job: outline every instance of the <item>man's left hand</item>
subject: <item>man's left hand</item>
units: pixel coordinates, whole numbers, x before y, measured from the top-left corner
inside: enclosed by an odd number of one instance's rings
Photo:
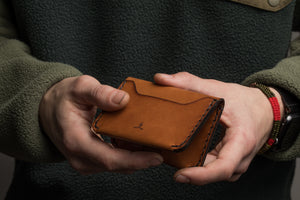
[[[248,87],[233,83],[227,83],[215,80],[207,79],[203,79],[186,72],[181,72],[173,75],[161,74],[156,74],[154,79],[157,84],[177,87],[202,93],[208,95],[225,98],[225,107],[221,117],[220,121],[226,128],[225,136],[222,140],[207,156],[203,167],[194,167],[182,169],[176,172],[174,177],[177,182],[194,184],[199,185],[204,185],[210,183],[227,180],[228,181],[235,181],[239,179],[242,174],[246,172],[252,160],[267,140],[271,132],[273,121],[273,114],[271,105],[267,98],[259,89]],[[277,97],[282,111],[283,107],[279,93],[272,89]]]

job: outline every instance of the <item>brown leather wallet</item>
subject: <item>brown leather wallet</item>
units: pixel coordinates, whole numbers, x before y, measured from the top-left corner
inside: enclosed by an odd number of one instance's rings
[[[129,93],[130,97],[130,101],[124,109],[113,112],[102,112],[94,121],[92,125],[92,131],[101,138],[101,134],[109,136],[117,141],[124,141],[122,142],[114,142],[120,147],[125,147],[124,142],[129,144],[132,143],[148,147],[160,153],[163,157],[165,163],[180,168],[195,166],[202,166],[209,149],[210,143],[221,115],[224,105],[224,99],[209,96],[199,93],[173,87],[161,86],[151,82],[129,77],[123,82],[119,88]]]

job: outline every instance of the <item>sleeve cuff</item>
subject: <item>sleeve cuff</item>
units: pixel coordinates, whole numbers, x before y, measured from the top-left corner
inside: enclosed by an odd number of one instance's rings
[[[39,109],[39,105],[44,93],[54,84],[65,78],[77,76],[82,74],[74,67],[60,63],[53,63],[43,62],[30,57],[30,62],[24,61],[24,65],[29,63],[39,70],[35,70],[35,76],[31,79],[26,79],[27,81],[26,85],[22,87],[18,92],[17,90],[14,97],[2,107],[0,115],[0,124],[5,124],[0,144],[2,152],[12,156],[17,159],[35,162],[53,162],[60,161],[64,159],[61,153],[56,148],[47,136],[43,133],[39,124],[39,119],[38,115]]]
[[[280,62],[272,69],[264,70],[256,73],[246,78],[242,83],[244,85],[250,85],[251,83],[258,82],[270,86],[275,87],[279,87],[285,90],[294,95],[300,100],[300,56],[296,56],[294,57],[286,58]],[[287,144],[289,148],[283,151],[277,152],[268,151],[263,155],[271,159],[281,161],[291,160],[296,158],[300,156],[300,142],[299,129],[292,129],[292,134],[295,135],[296,140],[291,141]]]

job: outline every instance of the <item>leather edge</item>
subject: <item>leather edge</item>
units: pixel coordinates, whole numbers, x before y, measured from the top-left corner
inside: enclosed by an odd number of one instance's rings
[[[217,123],[218,123],[223,110],[223,106],[221,107],[219,106],[214,120],[212,121],[215,122],[211,125],[209,133],[207,136],[206,142],[203,148],[203,149],[202,153],[198,162],[195,166],[203,166],[204,164],[205,159],[208,153],[208,150],[212,142],[212,139],[211,139],[216,131],[217,127]]]
[[[175,152],[181,152],[185,150],[190,144],[193,140],[195,136],[199,133],[203,125],[207,120],[208,118],[215,109],[220,109],[221,111],[218,116],[216,113],[216,121],[218,122],[220,118],[220,116],[223,110],[224,106],[224,99],[214,99],[211,103],[210,105],[204,113],[201,118],[195,126],[191,132],[181,144],[176,145],[172,145],[174,153]]]

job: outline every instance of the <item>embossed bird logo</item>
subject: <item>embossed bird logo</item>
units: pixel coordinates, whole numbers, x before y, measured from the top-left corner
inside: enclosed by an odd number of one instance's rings
[[[143,130],[143,122],[142,122],[138,125],[140,126],[136,126],[133,128],[139,128],[137,129]]]

